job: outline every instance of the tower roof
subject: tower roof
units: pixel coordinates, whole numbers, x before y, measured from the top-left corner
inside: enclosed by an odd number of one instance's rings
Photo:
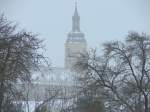
[[[77,5],[77,2],[75,2],[75,8],[74,17],[79,17]]]
[[[80,17],[78,12],[77,3],[76,1],[75,5],[75,9],[74,14],[72,18],[72,31],[75,32],[80,32]]]
[[[68,35],[67,43],[68,42],[72,42],[70,43],[75,42],[86,42],[86,41],[84,37],[84,33],[81,32],[80,27],[80,17],[78,11],[77,2],[75,2],[75,8],[74,15],[72,17],[72,30]]]

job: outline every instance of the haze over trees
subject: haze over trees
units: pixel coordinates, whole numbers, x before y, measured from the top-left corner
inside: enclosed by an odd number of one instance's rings
[[[69,97],[62,98],[63,103],[60,107],[56,105],[60,110],[62,112],[105,112],[150,112],[150,36],[144,33],[140,34],[136,32],[130,32],[126,38],[124,42],[118,41],[106,42],[104,45],[103,54],[101,55],[98,54],[97,50],[93,49],[88,52],[81,60],[79,60],[75,67],[79,70],[84,71],[83,76],[77,81],[83,86],[79,88],[78,95]],[[31,83],[32,70],[38,71],[42,64],[47,62],[45,58],[41,52],[43,48],[42,41],[38,39],[37,35],[30,32],[24,30],[18,31],[18,27],[11,22],[9,22],[2,14],[0,17],[0,112],[24,112],[23,108],[21,104],[16,102],[14,102],[23,97],[22,91],[17,88],[17,84]],[[50,110],[54,103],[59,91],[55,91],[54,93],[50,95],[48,99],[46,99],[35,108],[34,112],[46,112]],[[53,100],[51,107],[50,107],[49,103]],[[65,106],[69,104],[70,108]],[[27,112],[30,112],[29,107]]]

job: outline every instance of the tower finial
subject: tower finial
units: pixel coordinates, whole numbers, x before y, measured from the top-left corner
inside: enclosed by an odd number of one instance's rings
[[[77,1],[75,1],[75,10],[74,14],[72,18],[73,22],[72,20],[72,31],[80,31],[80,17],[78,13],[77,5]]]
[[[75,7],[77,10],[77,1],[75,1]]]
[[[77,0],[75,2],[75,11],[78,12],[77,7]]]

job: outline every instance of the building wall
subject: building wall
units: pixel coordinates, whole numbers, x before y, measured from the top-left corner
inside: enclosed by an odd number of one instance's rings
[[[79,59],[80,58],[84,55],[86,54],[86,45],[87,47],[86,43],[81,42],[83,43],[80,42],[78,43],[66,43],[65,46],[65,68],[66,68],[70,69],[74,67],[74,64],[75,66],[78,61]]]

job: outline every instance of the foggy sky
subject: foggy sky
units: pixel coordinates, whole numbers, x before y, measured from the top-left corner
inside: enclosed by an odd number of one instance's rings
[[[150,5],[149,0],[78,0],[78,9],[81,19],[81,30],[85,33],[85,37],[88,43],[89,47],[101,47],[102,43],[106,41],[117,40],[123,40],[129,31],[133,31],[144,32],[150,34],[150,12],[149,7]],[[51,60],[54,66],[63,66],[64,62],[64,44],[67,37],[67,33],[71,30],[72,20],[72,16],[74,12],[74,6],[75,0],[0,0],[0,13],[4,13],[7,18],[12,21],[18,23],[20,28],[23,28],[29,31],[40,34],[39,37],[45,40],[44,45],[45,43],[47,49],[46,54]]]

